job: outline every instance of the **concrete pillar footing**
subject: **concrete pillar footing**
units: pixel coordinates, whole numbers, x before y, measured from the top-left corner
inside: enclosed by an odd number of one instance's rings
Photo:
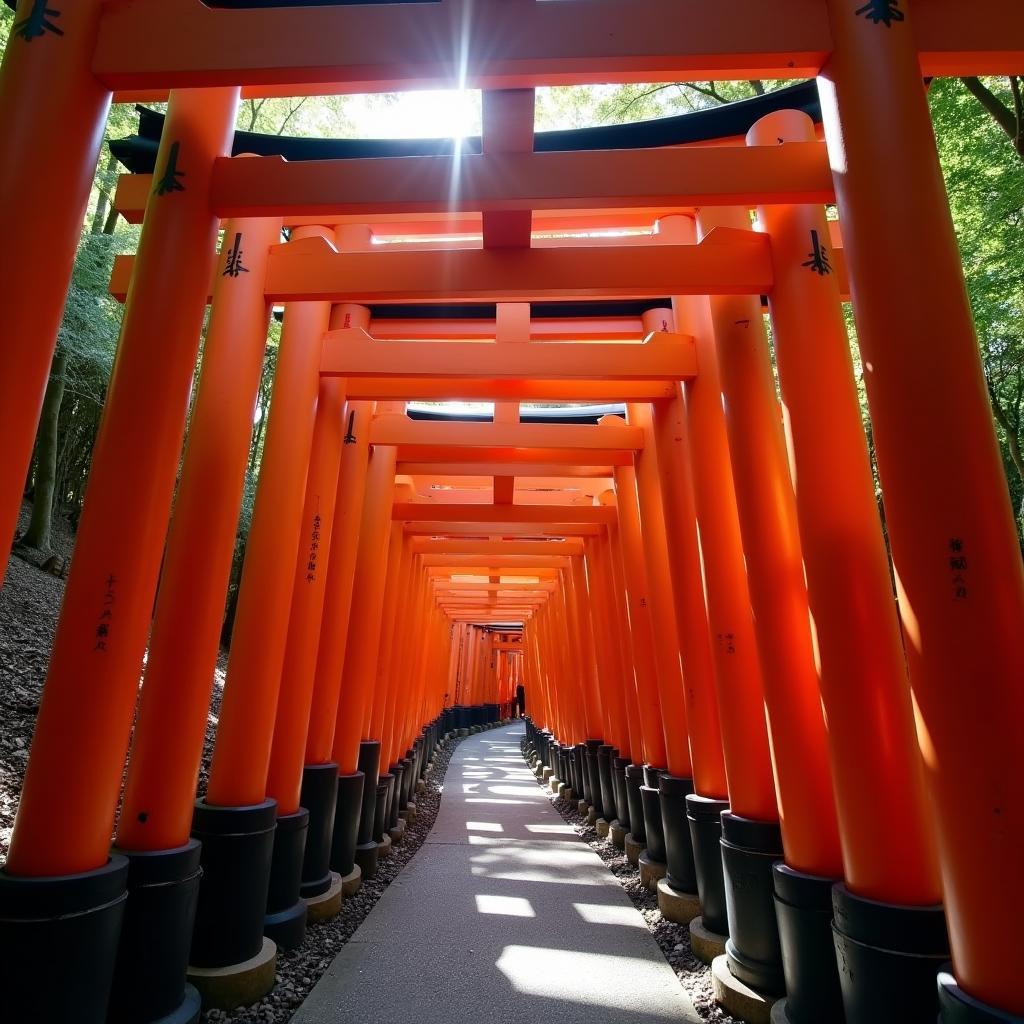
[[[635,867],[639,867],[640,863],[640,854],[648,848],[638,840],[633,838],[633,833],[630,833],[626,838],[623,845],[626,852],[626,859]]]
[[[628,861],[636,868],[639,864],[639,859],[645,848],[645,845],[634,838],[631,832],[624,837],[624,848],[626,855]]]
[[[547,782],[553,777],[553,769],[549,767],[545,766],[542,770],[542,776],[544,781]]]
[[[715,1000],[731,1015],[750,1024],[772,1024],[772,1008],[780,997],[766,994],[753,989],[735,977],[729,969],[727,956],[723,954],[712,961],[712,987]]]
[[[589,809],[589,805],[586,800],[582,798],[578,800],[577,807],[577,812],[582,816],[587,816]]]
[[[598,813],[595,807],[592,805],[587,808],[587,823],[595,826],[598,820]]]
[[[307,922],[311,923],[328,920],[336,916],[340,912],[343,902],[343,885],[341,876],[335,872],[331,872],[331,884],[325,892],[317,896],[305,899],[307,910]]]
[[[255,1003],[273,988],[276,978],[277,945],[270,939],[264,936],[261,949],[255,956],[244,962],[223,967],[212,968],[188,967],[187,979],[200,993],[204,1008],[230,1010]]]
[[[597,818],[594,824],[598,835],[601,838],[606,838],[609,836],[610,828],[610,823],[603,817],[601,818]]]
[[[667,864],[652,860],[646,850],[639,856],[638,863],[641,884],[653,892],[657,891],[658,882],[665,877],[667,870]]]
[[[400,818],[397,825],[389,830],[388,834],[393,847],[403,844],[406,828],[406,821]]]
[[[558,790],[558,797],[563,800],[570,801],[573,799],[574,794],[570,786],[564,783],[560,783]]]
[[[609,823],[609,838],[613,845],[620,850],[624,850],[627,832],[620,824],[617,818]]]
[[[341,878],[343,895],[346,897],[351,896],[358,892],[361,886],[362,872],[360,865],[355,864],[351,872]]]
[[[704,963],[710,966],[715,959],[725,953],[725,945],[728,937],[711,931],[706,928],[702,916],[696,916],[689,923],[689,928],[691,947],[695,956]]]
[[[657,883],[656,887],[659,909],[665,919],[680,924],[688,924],[701,913],[701,907],[698,895],[677,891],[671,886],[666,878],[661,878]]]
[[[382,860],[391,856],[393,852],[392,848],[393,844],[389,834],[384,834],[380,842],[378,842],[378,857]]]
[[[562,785],[561,781],[555,776],[553,774],[549,780],[549,786],[552,793],[557,795]]]

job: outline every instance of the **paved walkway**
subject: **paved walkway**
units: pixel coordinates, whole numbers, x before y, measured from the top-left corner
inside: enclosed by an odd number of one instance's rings
[[[535,1024],[546,1019],[564,1024],[652,1024],[700,1020],[640,915],[598,856],[573,833],[550,804],[520,754],[521,724],[469,736],[457,749],[448,770],[440,813],[423,847],[392,884],[295,1015],[293,1024],[367,1024],[378,1021],[417,1024]]]

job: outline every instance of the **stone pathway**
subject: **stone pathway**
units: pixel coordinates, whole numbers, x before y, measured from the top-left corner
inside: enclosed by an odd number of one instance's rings
[[[440,813],[423,847],[380,900],[293,1018],[294,1024],[366,1024],[373,1021],[410,1021],[419,1024],[465,1024],[488,1021],[504,1024],[533,1024],[546,1018],[565,1024],[658,1024],[701,1020],[640,915],[599,857],[575,836],[541,791],[520,753],[521,724],[469,736],[457,749],[448,770]]]

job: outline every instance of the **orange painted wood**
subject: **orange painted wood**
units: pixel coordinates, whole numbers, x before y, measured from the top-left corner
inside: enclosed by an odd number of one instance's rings
[[[325,337],[321,371],[323,375],[353,378],[380,378],[393,376],[404,378],[442,377],[452,380],[481,377],[500,382],[526,382],[531,378],[600,380],[605,377],[624,381],[634,379],[666,381],[687,379],[698,372],[692,337],[654,332],[642,344],[584,343],[561,343],[504,345],[475,342],[428,342],[375,341],[365,331],[353,330],[329,332]]]

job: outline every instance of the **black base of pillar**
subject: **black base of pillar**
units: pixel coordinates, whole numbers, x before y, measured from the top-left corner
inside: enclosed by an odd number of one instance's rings
[[[403,810],[408,807],[409,802],[414,802],[415,785],[420,776],[420,766],[421,752],[423,744],[422,740],[417,740],[414,744],[406,753],[406,759],[408,763],[403,790],[402,802],[399,807]]]
[[[847,1024],[934,1024],[939,1011],[937,974],[949,959],[949,946],[942,906],[916,907],[885,904],[854,895],[840,882],[832,888],[833,934]]]
[[[333,833],[330,850],[329,868],[344,878],[353,871],[356,861],[356,854],[359,820],[362,804],[365,778],[361,770],[349,775],[336,776],[337,786]]]
[[[665,861],[667,865],[666,882],[677,892],[696,895],[698,891],[694,857],[690,834],[686,802],[687,796],[693,793],[693,779],[677,777],[665,774],[659,778],[659,796],[665,851]]]
[[[300,799],[301,806],[307,809],[309,817],[303,860],[300,892],[304,899],[313,898],[327,892],[331,883],[331,871],[330,862],[337,801],[337,763],[330,762],[304,766]]]
[[[584,798],[595,810],[598,817],[604,817],[600,787],[600,775],[598,759],[600,747],[604,744],[598,739],[588,739],[585,744],[586,752],[586,775],[584,779]]]
[[[657,863],[666,864],[665,839],[659,793],[661,771],[645,764],[643,771],[644,775],[644,785],[639,789],[642,802],[647,855],[649,859]]]
[[[192,836],[202,843],[201,864],[203,870],[190,955],[190,965],[207,968],[225,967],[241,963],[256,956],[263,947],[263,930],[273,851],[277,804],[272,800],[246,807],[214,807],[199,799],[194,808]]]
[[[357,765],[359,771],[364,774],[364,788],[357,836],[360,847],[374,839],[374,833],[377,781],[380,764],[380,743],[376,741],[362,741],[360,745]]]
[[[297,812],[278,817],[274,840],[270,879],[263,933],[284,949],[294,949],[301,945],[305,937],[307,913],[306,905],[300,894],[303,860],[309,820],[308,809],[300,808]]]
[[[373,830],[373,837],[376,841],[381,842],[385,833],[390,827],[388,823],[388,800],[394,781],[394,776],[388,772],[379,775],[377,780]]]
[[[572,789],[576,800],[586,799],[584,792],[586,784],[586,746],[578,743],[572,747],[570,753],[570,762],[572,777]]]
[[[616,817],[621,828],[628,833],[631,825],[628,798],[626,776],[626,770],[630,763],[629,758],[615,757],[613,761],[613,777]]]
[[[760,992],[781,995],[785,990],[778,927],[775,914],[772,865],[783,857],[779,824],[757,821],[725,812],[722,816],[722,832],[721,847],[730,939],[725,943],[729,966],[733,975]]]
[[[400,761],[390,766],[389,773],[393,778],[389,785],[388,800],[388,809],[386,818],[388,831],[398,827],[401,794],[404,787],[404,782],[407,765],[406,761]]]
[[[952,974],[942,970],[938,976],[938,994],[940,1010],[939,1024],[1024,1024],[1024,1016],[1012,1014],[987,1005],[975,999],[960,988]]]
[[[646,843],[646,836],[642,792],[644,776],[642,765],[630,764],[625,770],[630,829],[633,838],[639,843]]]
[[[786,1012],[790,1024],[843,1024],[844,1014],[835,952],[830,940],[832,933],[832,887],[835,880],[801,873],[777,861],[773,866],[776,916],[779,932],[787,997]]]
[[[190,1022],[198,1018],[200,1003],[197,991],[185,982],[200,882],[200,843],[193,838],[184,847],[161,851],[116,851],[128,860],[128,893],[108,1014],[109,1024],[149,1024],[157,1021]]]
[[[48,1024],[104,1024],[118,950],[118,941],[127,900],[128,861],[115,853],[105,866],[90,872],[56,877],[16,877],[0,871],[0,978],[4,1018],[13,1021],[44,1021]]]
[[[728,935],[728,921],[722,864],[721,839],[721,814],[729,808],[728,801],[709,798],[690,793],[686,798],[686,808],[696,876],[697,890],[700,900],[703,925],[711,932],[721,935]]]
[[[612,768],[612,761],[618,751],[612,746],[607,744],[602,744],[598,750],[597,757],[602,817],[609,822],[616,817],[616,809]]]
[[[374,839],[367,843],[357,845],[354,854],[354,861],[360,868],[362,879],[372,879],[376,877],[379,864],[379,856],[380,846]]]

